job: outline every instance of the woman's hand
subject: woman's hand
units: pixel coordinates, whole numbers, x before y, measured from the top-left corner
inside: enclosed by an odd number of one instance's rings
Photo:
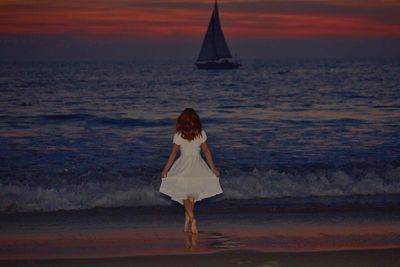
[[[212,169],[212,173],[213,172],[215,176],[219,178],[220,177],[220,173],[215,167]]]
[[[172,165],[174,161],[176,156],[179,149],[179,145],[175,144],[174,143],[171,152],[169,156],[166,164],[162,172],[161,173],[161,178],[166,178],[168,173],[168,171]]]

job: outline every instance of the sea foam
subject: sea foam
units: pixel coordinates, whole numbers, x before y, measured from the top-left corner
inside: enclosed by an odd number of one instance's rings
[[[261,169],[255,168],[245,171],[238,169],[231,169],[224,172],[220,180],[224,193],[210,201],[237,200],[240,207],[240,200],[247,199],[271,199],[289,197],[299,197],[303,198],[319,196],[331,196],[335,197],[361,195],[396,194],[400,194],[400,167],[390,167],[384,170],[362,169],[358,168],[330,170],[324,169],[317,169],[301,171],[285,171],[274,169]],[[53,187],[44,187],[37,185],[10,184],[8,185],[0,184],[0,211],[5,212],[25,212],[36,211],[77,210],[99,207],[144,206],[169,205],[173,203],[169,198],[164,196],[159,193],[160,178],[150,174],[146,177],[128,177],[111,181],[103,181],[85,180],[78,183],[60,185]]]

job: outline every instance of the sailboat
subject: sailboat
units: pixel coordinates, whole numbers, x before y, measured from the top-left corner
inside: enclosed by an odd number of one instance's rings
[[[225,39],[221,26],[219,17],[218,6],[217,0],[215,0],[214,9],[212,13],[211,17],[206,34],[204,38],[198,58],[195,64],[199,69],[235,69],[240,67],[242,65],[237,61],[232,59],[232,56]]]

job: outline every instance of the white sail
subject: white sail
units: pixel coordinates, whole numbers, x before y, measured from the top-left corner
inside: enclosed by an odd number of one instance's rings
[[[200,53],[197,61],[208,61],[217,60],[223,58],[233,58],[230,52],[224,37],[221,26],[219,17],[218,6],[217,1],[215,1],[214,9],[209,23],[207,32],[204,38]]]

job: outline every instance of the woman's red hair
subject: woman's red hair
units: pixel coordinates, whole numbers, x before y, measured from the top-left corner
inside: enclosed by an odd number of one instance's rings
[[[202,125],[199,117],[195,110],[191,108],[186,108],[180,115],[177,120],[176,125],[176,132],[181,134],[182,138],[190,141],[193,140],[198,137],[201,137]]]

